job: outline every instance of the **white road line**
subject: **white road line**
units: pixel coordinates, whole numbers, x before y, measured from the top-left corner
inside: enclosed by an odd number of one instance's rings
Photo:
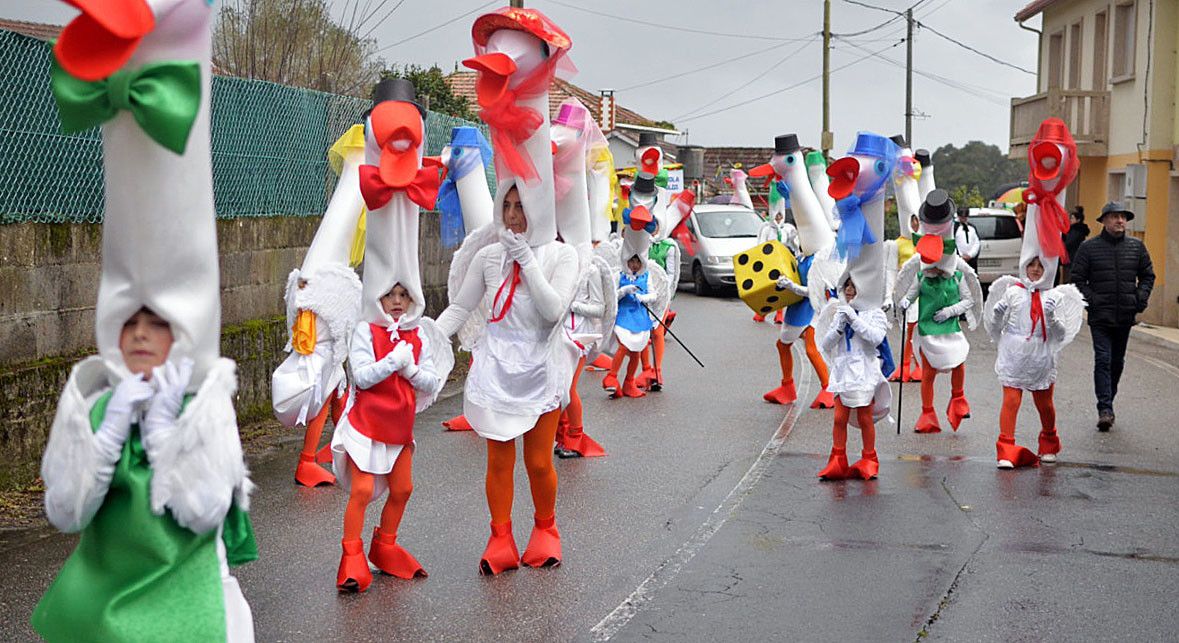
[[[794,342],[795,361],[802,363],[803,381],[802,392],[757,458],[735,487],[731,490],[696,532],[670,557],[662,562],[627,598],[590,630],[594,641],[608,641],[632,620],[653,598],[656,592],[672,581],[678,574],[726,523],[763,476],[769,464],[778,453],[800,417],[808,410],[813,373],[804,351]]]

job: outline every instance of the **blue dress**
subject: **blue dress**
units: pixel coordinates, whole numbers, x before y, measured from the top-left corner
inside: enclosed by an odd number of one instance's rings
[[[815,313],[809,299],[805,297],[800,301],[785,308],[784,323],[789,326],[802,327],[809,326]],[[801,286],[807,286],[807,277],[815,255],[810,255],[801,259],[798,263],[800,282]]]
[[[619,300],[616,325],[634,333],[650,332],[654,324],[650,314],[637,297],[638,294],[645,294],[649,292],[648,285],[649,273],[644,272],[632,279],[625,273],[620,273],[619,287],[634,285],[638,287],[638,292],[626,296]]]

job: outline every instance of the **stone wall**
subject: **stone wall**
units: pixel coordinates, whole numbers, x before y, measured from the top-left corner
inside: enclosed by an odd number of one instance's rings
[[[21,224],[0,226],[0,354],[0,490],[34,480],[58,398],[73,363],[94,351],[94,309],[100,270],[101,226],[97,224]],[[235,403],[241,425],[271,416],[269,375],[284,356],[282,351],[287,341],[283,296],[287,274],[300,263],[319,223],[319,218],[272,217],[218,221],[222,296],[222,354],[238,363],[239,391]],[[437,215],[426,213],[421,220],[421,268],[429,315],[435,316],[446,306],[445,283],[452,251],[440,247]]]

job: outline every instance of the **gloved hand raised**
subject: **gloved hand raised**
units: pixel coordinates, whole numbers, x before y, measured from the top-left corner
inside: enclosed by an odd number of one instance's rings
[[[408,342],[402,341],[396,345],[387,358],[392,358],[391,363],[393,363],[395,372],[404,374],[408,370],[415,366],[412,346]]]
[[[528,267],[534,259],[534,255],[524,236],[517,234],[505,229],[500,232],[500,240],[504,247],[507,254],[523,268]]]
[[[637,285],[631,284],[626,285],[622,286],[618,289],[619,298],[620,298],[636,293],[639,289]]]
[[[153,451],[152,442],[158,439],[160,435],[173,427],[180,413],[185,391],[191,379],[194,367],[194,361],[187,357],[175,362],[170,360],[153,370],[152,379],[150,383],[155,390],[155,394],[150,403],[141,432],[145,448]]]
[[[114,391],[108,403],[103,421],[94,437],[97,449],[108,462],[116,462],[121,454],[123,446],[129,435],[134,413],[141,404],[151,398],[154,392],[152,386],[144,380],[142,375],[136,374],[123,380],[115,386]]]

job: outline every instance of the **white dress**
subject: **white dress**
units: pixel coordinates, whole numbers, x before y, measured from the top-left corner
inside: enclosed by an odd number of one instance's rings
[[[889,327],[887,316],[880,308],[858,312],[849,325],[843,318],[831,325],[820,343],[820,347],[830,366],[830,372],[827,390],[840,398],[841,403],[846,407],[857,408],[871,404],[879,386],[886,381],[881,369],[877,348],[887,334]],[[828,306],[843,306],[832,301]]]
[[[1023,287],[1014,286],[1006,288],[1002,296],[1007,309],[995,321],[1002,329],[999,339],[995,371],[1002,386],[1032,391],[1047,390],[1057,379],[1057,355],[1067,334],[1065,327],[1057,318],[1054,305],[1056,296],[1052,290],[1040,291],[1046,326],[1036,323],[1034,330],[1031,315],[1031,292]]]
[[[464,414],[476,432],[484,438],[502,441],[512,440],[533,428],[540,416],[566,403],[579,349],[563,331],[559,323],[565,319],[579,284],[578,257],[575,249],[565,244],[554,241],[532,248],[534,257],[529,266],[521,271],[521,279],[512,296],[511,305],[501,320],[488,323],[472,350],[472,365],[464,387]],[[510,281],[514,263],[500,242],[481,249],[472,260],[470,269],[450,306],[439,318],[439,325],[445,329],[457,327],[452,318],[465,318],[483,302],[494,317],[502,313],[510,288]],[[499,302],[494,302],[497,292],[501,293]]]

